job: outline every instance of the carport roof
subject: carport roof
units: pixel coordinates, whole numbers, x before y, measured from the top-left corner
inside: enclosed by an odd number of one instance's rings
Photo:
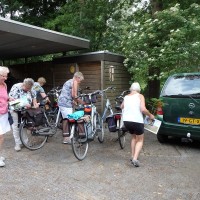
[[[12,20],[7,19],[0,17],[0,59],[3,60],[19,58],[23,58],[42,55],[65,52],[69,51],[85,49],[89,48],[89,40],[82,38],[77,37],[46,29],[19,22]]]

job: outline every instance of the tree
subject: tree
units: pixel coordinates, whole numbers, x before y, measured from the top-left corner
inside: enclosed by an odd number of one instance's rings
[[[125,27],[122,40],[121,47],[122,51],[127,58],[125,63],[131,74],[133,74],[133,80],[139,79],[142,80],[143,88],[147,84],[148,80],[160,80],[175,72],[188,72],[192,70],[192,66],[198,66],[200,61],[198,57],[200,52],[200,6],[197,4],[191,4],[187,9],[181,9],[180,3],[173,6],[156,12],[152,16],[151,10],[147,8],[137,10],[124,18],[121,26]],[[154,74],[149,74],[150,69],[153,69]]]
[[[46,22],[46,27],[55,30],[69,34],[85,38],[90,40],[90,51],[96,51],[104,49],[108,46],[109,38],[113,35],[108,36],[107,32],[109,27],[108,24],[110,19],[112,19],[113,15],[119,8],[131,3],[130,0],[100,0],[96,1],[92,0],[68,0],[59,13],[59,14],[55,19],[51,20],[47,23]]]

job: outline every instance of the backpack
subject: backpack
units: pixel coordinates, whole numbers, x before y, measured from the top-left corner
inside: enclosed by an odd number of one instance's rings
[[[46,123],[46,119],[43,112],[42,108],[32,108],[27,110],[26,111],[26,116],[25,114],[27,121],[27,126],[30,127],[36,127],[42,125]]]
[[[108,125],[108,128],[110,132],[116,132],[117,131],[117,127],[116,122],[114,115],[108,115],[110,116],[106,117],[106,121]]]

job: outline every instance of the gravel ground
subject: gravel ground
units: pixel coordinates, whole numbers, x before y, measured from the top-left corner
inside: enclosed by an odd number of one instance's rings
[[[61,144],[62,138],[60,131],[56,135],[49,139],[48,143],[41,149],[33,151],[24,148],[19,152],[14,152],[14,141],[12,133],[6,134],[3,151],[3,154],[6,158],[6,166],[0,169],[0,200],[49,200],[53,199],[86,200],[111,200],[109,199],[157,200],[164,199],[169,200],[200,200],[200,144],[183,143],[172,141],[167,144],[160,144],[157,140],[155,135],[145,131],[145,143],[140,156],[141,167],[136,168],[131,165],[129,160],[130,156],[130,136],[128,135],[125,149],[121,150],[118,142],[116,133],[106,133],[105,142],[100,144],[97,139],[89,144],[89,148],[87,156],[83,161],[78,161],[74,156],[70,145]]]

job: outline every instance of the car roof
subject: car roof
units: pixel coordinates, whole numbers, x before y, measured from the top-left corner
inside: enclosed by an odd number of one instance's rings
[[[176,76],[182,76],[195,75],[200,75],[200,72],[192,72],[190,73],[178,73],[171,75],[171,77]]]

